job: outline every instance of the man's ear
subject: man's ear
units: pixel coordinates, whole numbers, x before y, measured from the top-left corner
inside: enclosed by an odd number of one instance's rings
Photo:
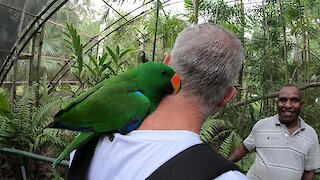
[[[165,64],[169,65],[171,59],[171,55],[169,54],[167,54],[164,59],[163,62]]]
[[[304,108],[304,102],[303,98],[300,102],[301,106],[301,108]]]
[[[235,87],[231,86],[227,89],[227,92],[223,100],[220,101],[217,106],[219,107],[223,107],[225,105],[236,95],[237,91]]]

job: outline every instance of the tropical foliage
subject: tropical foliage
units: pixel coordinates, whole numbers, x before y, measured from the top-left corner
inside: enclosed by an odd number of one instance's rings
[[[60,108],[63,99],[58,94],[46,95],[43,94],[43,101],[39,107],[34,106],[36,98],[34,89],[31,86],[22,97],[18,100],[16,104],[11,107],[6,99],[6,94],[2,89],[0,95],[1,103],[0,126],[0,147],[5,147],[23,150],[29,152],[36,153],[48,156],[56,156],[58,151],[60,151],[64,148],[66,143],[70,140],[73,135],[69,133],[64,133],[55,129],[45,129],[46,125],[52,120],[52,114],[54,110],[58,110]],[[34,169],[33,176],[38,177],[46,176],[44,173],[39,170],[50,170],[49,166],[46,166],[39,169]],[[8,163],[15,163],[19,159],[13,158],[7,158],[0,156],[0,158],[5,158]],[[9,166],[9,171],[19,172],[19,169],[11,169],[15,166]],[[32,167],[41,165],[38,162],[30,162]],[[18,173],[15,178],[19,179]],[[29,178],[34,178],[31,174]],[[4,173],[5,173],[5,170],[0,170]]]

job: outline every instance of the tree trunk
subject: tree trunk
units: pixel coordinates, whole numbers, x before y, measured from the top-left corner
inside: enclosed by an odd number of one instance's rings
[[[199,0],[193,0],[194,12],[194,20],[195,24],[198,24],[199,10]]]
[[[240,17],[239,21],[238,21],[241,26],[240,27],[240,32],[241,32],[240,36],[240,40],[243,44],[244,48],[245,47],[245,43],[244,40],[245,42],[244,33],[244,26],[242,19],[245,19],[244,6],[244,4],[242,0],[240,0],[240,12],[239,19]],[[243,85],[243,73],[244,65],[243,63],[239,73],[238,80],[239,87],[242,87]],[[240,89],[238,92],[237,101],[240,101],[241,99],[242,93]]]
[[[266,9],[267,3],[266,5],[263,1],[263,28],[265,43],[264,41],[265,47],[263,54],[265,54],[262,56],[267,58],[265,60],[261,67],[262,76],[261,78],[263,83],[262,85],[262,89],[261,93],[263,94],[267,94],[270,87],[269,85],[269,81],[267,77],[270,77],[270,68],[269,66],[273,63],[269,63],[270,61],[270,35],[268,23],[269,15]],[[269,115],[268,110],[269,104],[268,99],[265,100],[260,102],[262,103],[261,105],[260,114],[263,115],[267,116]]]
[[[288,83],[289,81],[288,72],[288,68],[287,53],[286,32],[286,28],[284,16],[284,8],[282,0],[278,0],[279,7],[280,11],[280,18],[282,30],[283,38],[283,59],[285,66],[285,82]]]

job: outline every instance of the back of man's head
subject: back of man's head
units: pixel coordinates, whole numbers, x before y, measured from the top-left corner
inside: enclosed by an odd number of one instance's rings
[[[199,101],[202,105],[203,116],[207,116],[210,115],[219,102],[223,99],[226,94],[228,87],[230,87],[237,76],[240,70],[242,62],[244,59],[244,52],[242,44],[238,38],[228,31],[220,27],[220,26],[209,23],[205,23],[188,28],[181,32],[177,38],[171,54],[171,58],[170,65],[181,75],[182,84],[181,93],[186,95],[194,100]]]

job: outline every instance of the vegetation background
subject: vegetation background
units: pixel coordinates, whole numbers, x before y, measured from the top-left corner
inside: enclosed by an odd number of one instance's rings
[[[4,77],[0,91],[0,179],[62,179],[66,178],[67,166],[61,166],[53,170],[45,157],[56,157],[75,136],[76,132],[43,128],[52,121],[55,113],[68,101],[103,80],[114,76],[147,61],[162,61],[165,55],[170,51],[179,32],[185,27],[194,23],[205,22],[217,23],[235,33],[243,43],[246,51],[246,58],[236,83],[238,94],[228,105],[211,116],[202,127],[201,136],[205,142],[209,143],[222,154],[226,156],[248,135],[255,122],[262,118],[275,114],[277,90],[286,83],[296,83],[302,91],[305,103],[301,116],[320,133],[320,89],[320,0],[314,0],[208,0],[188,0],[177,2],[184,6],[184,12],[176,13],[177,1],[163,0],[139,1],[127,1],[123,0],[113,1],[101,0],[97,9],[96,0],[69,0],[51,16],[20,52],[12,52],[13,65],[6,75],[2,68],[0,74]],[[21,15],[24,7],[22,1],[0,0],[0,23],[1,58],[0,65],[5,65],[8,57],[3,54],[15,45]],[[51,1],[25,0],[30,10],[49,8]],[[254,159],[254,152],[237,164],[246,172]],[[22,152],[28,152],[41,156],[42,161],[32,158],[27,158]],[[137,10],[133,11],[124,8],[129,4],[134,4]],[[28,13],[25,18],[32,20],[38,16]],[[9,154],[8,149],[14,152]],[[26,22],[24,27],[28,27]]]

